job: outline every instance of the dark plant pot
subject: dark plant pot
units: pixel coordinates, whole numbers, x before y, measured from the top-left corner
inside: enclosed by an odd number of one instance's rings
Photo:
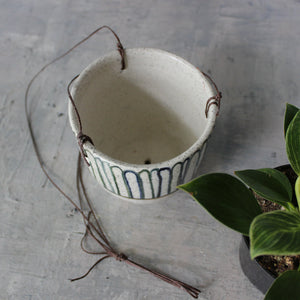
[[[240,244],[239,253],[240,264],[243,271],[252,284],[264,294],[266,293],[274,281],[275,280],[275,276],[265,269],[258,263],[256,259],[252,260],[250,257],[249,244],[249,237],[243,236]]]
[[[249,238],[244,235],[241,241],[239,252],[239,256],[241,267],[245,275],[247,276],[251,283],[253,283],[255,287],[265,294],[268,290],[276,278],[272,273],[265,269],[260,265],[256,259],[252,260],[250,256],[249,245],[250,245]],[[284,165],[274,168],[286,174],[290,181],[294,187],[296,177],[293,175],[295,174],[290,165]],[[294,204],[296,204],[296,199],[294,194],[293,199]]]

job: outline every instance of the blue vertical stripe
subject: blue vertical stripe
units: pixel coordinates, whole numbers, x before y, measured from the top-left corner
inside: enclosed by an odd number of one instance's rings
[[[141,199],[145,199],[145,192],[147,189],[147,196],[152,195],[152,198],[157,198],[173,192],[172,185],[174,190],[174,183],[181,184],[185,181],[189,168],[191,168],[191,160],[195,161],[194,172],[195,172],[199,165],[202,157],[204,144],[202,148],[195,151],[192,155],[181,162],[178,162],[171,167],[157,168],[150,170],[144,169],[138,172],[131,170],[122,170],[120,167],[111,165],[107,162],[102,161],[102,159],[94,154],[89,152],[91,164],[90,170],[96,178],[99,177],[102,184],[107,189],[118,195],[131,198]],[[115,168],[119,168],[121,177],[115,175],[113,169]],[[133,185],[137,186],[139,196],[135,195],[135,190],[133,190]],[[178,165],[181,167],[176,177],[174,172]],[[144,182],[141,176],[143,172],[147,172],[148,178],[144,177]],[[133,180],[130,184],[129,174],[133,174]],[[104,164],[105,162],[111,173],[108,174]],[[121,193],[121,187],[123,191],[126,188],[128,195],[124,195],[124,192]],[[167,184],[166,189],[161,187],[163,184]],[[167,172],[165,176],[162,175],[166,170]],[[157,181],[157,190],[153,188],[156,186]],[[165,194],[162,195],[162,190]],[[98,176],[95,175],[97,171]],[[198,155],[198,157],[194,156]]]

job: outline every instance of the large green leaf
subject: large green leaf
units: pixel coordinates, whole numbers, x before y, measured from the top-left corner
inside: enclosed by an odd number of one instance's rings
[[[187,192],[193,196],[195,200],[199,202],[211,215],[224,224],[233,229],[245,235],[249,235],[249,228],[252,221],[255,217],[261,213],[261,210],[254,196],[244,184],[234,177],[227,174],[219,173],[214,173],[201,176],[186,184],[179,186],[179,188]]]
[[[287,130],[290,123],[292,121],[296,114],[299,110],[297,107],[288,103],[287,102],[286,107],[284,122],[284,134],[286,135]]]
[[[296,255],[300,254],[300,216],[299,212],[282,211],[278,210],[262,214],[256,217],[253,221],[250,227],[250,249],[251,259],[261,255]]]
[[[286,135],[286,149],[289,160],[292,167],[295,172],[299,177],[300,173],[300,112],[299,110],[291,122],[288,128]]]
[[[277,278],[268,291],[264,299],[265,300],[299,300],[300,298],[300,272],[296,271],[297,270],[293,270],[291,271],[287,271]]]
[[[260,169],[258,170],[250,170],[236,171],[235,174],[246,184],[251,188],[259,195],[264,198],[279,204],[286,207],[288,206],[287,202],[291,202],[293,193],[291,185],[288,179],[284,174],[277,170],[273,169]]]

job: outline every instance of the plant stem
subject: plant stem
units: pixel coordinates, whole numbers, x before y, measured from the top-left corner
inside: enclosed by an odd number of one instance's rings
[[[287,205],[284,207],[289,211],[294,212],[298,212],[298,210],[291,202],[287,202]]]
[[[297,200],[298,206],[299,210],[300,208],[300,179],[299,179],[300,177],[298,177],[295,184],[295,192]]]

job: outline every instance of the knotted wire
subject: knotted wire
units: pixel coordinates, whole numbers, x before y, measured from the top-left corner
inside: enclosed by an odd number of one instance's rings
[[[206,119],[208,116],[208,112],[210,108],[212,105],[216,105],[218,110],[217,111],[217,117],[219,114],[220,108],[222,96],[222,94],[219,90],[217,86],[211,77],[207,74],[201,71],[203,75],[209,79],[209,80],[213,85],[216,91],[216,95],[215,95],[211,97],[207,100],[205,109],[205,113]]]
[[[86,141],[93,142],[90,138],[82,132],[82,126],[78,111],[74,102],[75,101],[71,101],[79,121],[79,132],[77,136],[80,149],[80,153],[78,157],[77,168],[77,178],[76,183],[79,200],[79,205],[69,196],[61,188],[52,178],[46,170],[36,141],[28,108],[28,97],[31,86],[37,77],[48,67],[68,54],[77,47],[99,31],[105,28],[109,29],[113,33],[117,40],[117,47],[121,57],[121,69],[125,69],[125,51],[121,43],[119,38],[113,30],[107,26],[101,26],[85,38],[76,44],[70,49],[41,68],[30,80],[26,89],[24,101],[25,109],[25,115],[33,148],[39,164],[44,174],[51,183],[75,208],[82,215],[86,229],[80,244],[83,251],[92,255],[102,255],[89,269],[85,274],[79,277],[71,279],[71,281],[75,281],[84,278],[102,261],[107,258],[112,257],[118,261],[122,261],[130,265],[148,272],[158,278],[189,293],[194,298],[198,298],[200,290],[167,275],[150,269],[139,264],[130,259],[124,254],[119,252],[111,246],[109,241],[104,233],[96,216],[96,214],[87,195],[85,187],[82,179],[81,164],[82,158],[88,163],[84,152],[83,145]],[[101,251],[89,251],[85,246],[85,241],[88,236],[90,236],[97,242],[101,249]],[[83,209],[83,201],[86,201],[89,210],[86,214]],[[71,94],[69,90],[70,84],[79,76],[76,76],[71,82],[68,87],[68,92],[70,96]],[[90,219],[93,218],[94,222]]]
[[[76,278],[70,280],[74,281],[85,278],[92,270],[95,267],[103,260],[110,257],[114,258],[119,261],[148,272],[158,278],[164,281],[189,293],[192,297],[197,299],[200,292],[200,290],[174,278],[168,275],[150,269],[138,263],[127,257],[124,253],[116,251],[111,245],[103,231],[99,221],[93,208],[91,202],[88,197],[85,186],[83,182],[82,173],[82,158],[79,153],[77,163],[77,174],[76,179],[77,192],[79,199],[80,209],[83,213],[83,204],[86,203],[89,211],[86,219],[84,216],[84,221],[86,229],[85,233],[81,241],[81,247],[83,251],[89,254],[96,255],[102,255],[89,269],[85,274]],[[87,250],[85,246],[85,241],[88,236],[92,237],[99,245],[104,251],[94,252]],[[93,217],[95,224],[92,224],[91,217]]]

